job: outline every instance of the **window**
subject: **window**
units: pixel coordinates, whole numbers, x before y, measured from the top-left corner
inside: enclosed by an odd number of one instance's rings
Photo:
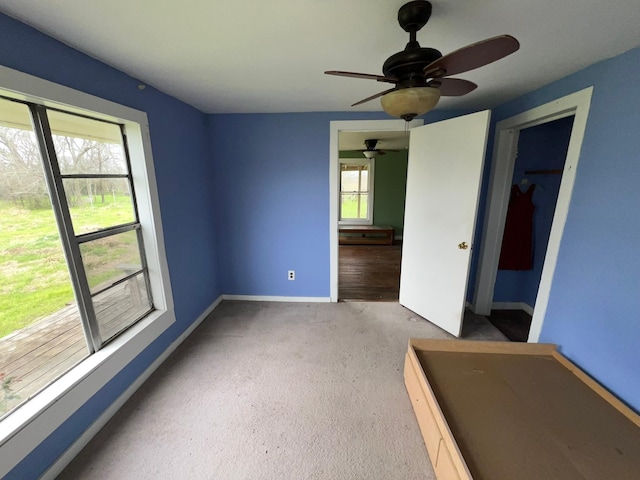
[[[97,221],[85,222],[82,216],[73,216],[74,206],[70,203],[68,219],[63,225],[70,225],[67,236],[74,236],[80,256],[72,257],[84,261],[80,246],[98,238],[82,237],[86,233],[116,238],[118,232],[136,237],[140,247],[141,271],[137,274],[132,256],[117,265],[123,267],[120,278],[93,276],[96,271],[86,267],[85,299],[98,304],[110,286],[123,285],[135,312],[145,304],[144,290],[140,291],[140,305],[134,304],[129,288],[134,277],[143,290],[138,277],[147,277],[149,312],[138,319],[116,315],[117,327],[106,329],[105,317],[96,316],[97,334],[86,338],[79,312],[75,328],[81,340],[70,345],[62,341],[61,328],[46,333],[50,339],[49,348],[43,347],[37,352],[77,352],[58,364],[49,364],[52,379],[38,384],[10,375],[1,369],[0,399],[21,404],[0,419],[0,478],[4,476],[76,413],[111,381],[119,377],[125,380],[116,384],[126,390],[107,390],[106,396],[113,402],[58,461],[62,463],[97,430],[155,369],[197,322],[161,352],[155,350],[152,363],[148,364],[149,358],[140,355],[156,342],[176,321],[163,233],[148,117],[144,112],[5,67],[0,65],[0,101],[0,116],[12,107],[17,116],[11,116],[3,126],[30,132],[23,146],[40,152],[38,140],[48,135],[36,134],[40,129],[32,126],[32,119],[39,119],[44,128],[44,116],[35,114],[44,110],[47,120],[60,131],[51,128],[49,144],[56,152],[54,136],[68,137],[77,142],[93,138],[112,145],[110,149],[126,148],[130,203],[119,204],[128,194],[117,184],[124,182],[122,174],[110,167],[103,178],[95,177],[86,169],[71,172],[62,168],[65,158],[58,158],[59,175],[54,175],[57,191],[74,190],[64,186],[76,175],[92,193],[88,199],[97,209],[102,199],[100,180],[107,198],[107,185],[112,185],[111,196],[123,210],[132,209],[115,221],[108,215],[99,215]],[[66,266],[76,269],[76,262],[68,263],[62,236],[58,232],[59,223],[55,221],[55,205],[47,206],[60,195],[48,196],[48,178],[43,181],[27,181],[22,184],[33,203],[33,210],[42,214],[37,226],[48,228],[55,241],[40,259],[32,255],[28,260],[39,264],[40,270],[20,287],[21,294],[32,295],[48,276],[46,270],[58,268],[57,275],[67,279],[66,287],[57,292],[63,309],[80,310],[86,302],[76,302],[70,273]],[[7,229],[4,222],[0,227],[0,240],[17,240],[17,214],[11,212]],[[46,162],[23,165],[23,178],[44,178],[51,173],[45,170]],[[43,241],[50,241],[47,234],[38,242],[33,242],[11,253],[27,255]],[[112,132],[120,130],[118,142],[111,142],[111,133],[90,130],[102,125]],[[67,130],[64,119],[75,119],[75,129]],[[5,170],[0,176],[0,190],[6,191]],[[27,363],[32,356],[23,356],[17,360],[29,371]],[[5,292],[4,271],[0,275],[0,296]],[[28,205],[27,197],[16,196],[15,203]],[[0,343],[20,336],[15,334],[0,336]],[[17,392],[31,382],[32,393]],[[12,183],[19,181],[16,172],[8,171]],[[101,345],[99,350],[89,354],[95,344]],[[97,121],[84,125],[80,118]],[[57,119],[54,112],[69,114]],[[25,305],[18,299],[11,307]],[[6,271],[19,268],[14,262]],[[61,157],[72,154],[61,149]],[[136,368],[145,370],[136,377]],[[5,255],[4,247],[0,245],[0,255]],[[75,225],[82,226],[77,232],[72,230]],[[4,360],[5,352],[0,352],[0,361]],[[131,240],[124,240],[130,246],[136,243]],[[0,220],[6,221],[1,211]],[[115,231],[121,227],[127,232]]]
[[[39,104],[0,97],[0,275],[3,279],[0,294],[0,417],[14,409],[153,310],[151,289],[124,125],[109,121],[57,110]]]
[[[371,224],[373,215],[373,159],[340,159],[340,212],[339,217],[340,223],[360,223]]]

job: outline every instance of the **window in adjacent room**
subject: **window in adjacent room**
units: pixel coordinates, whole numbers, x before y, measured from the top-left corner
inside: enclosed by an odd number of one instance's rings
[[[359,223],[372,224],[373,202],[373,163],[371,159],[340,159],[340,207],[339,217],[340,223],[346,224],[351,223]]]

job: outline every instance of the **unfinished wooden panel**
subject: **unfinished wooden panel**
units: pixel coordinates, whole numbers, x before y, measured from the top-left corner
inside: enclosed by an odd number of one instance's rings
[[[438,457],[438,451],[442,438],[440,431],[436,423],[434,415],[431,408],[427,402],[425,395],[418,381],[418,376],[411,362],[405,360],[405,382],[418,423],[430,458],[434,468]]]
[[[465,478],[458,462],[462,462],[474,480],[521,479],[593,480],[608,478],[636,480],[640,477],[640,418],[548,345],[510,344],[493,344],[489,342],[435,341],[411,340],[407,361],[418,365],[414,369],[419,384],[423,382],[434,396],[437,407],[430,409],[436,416],[436,423],[445,422],[446,427],[440,427],[443,438],[434,466],[439,479]],[[444,463],[438,469],[440,458]]]
[[[439,450],[434,470],[438,479],[441,480],[460,480],[460,476],[459,476],[448,448],[444,444],[444,440],[441,440],[441,447]]]

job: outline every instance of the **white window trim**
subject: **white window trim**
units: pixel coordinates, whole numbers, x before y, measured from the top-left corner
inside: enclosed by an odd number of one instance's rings
[[[93,117],[124,124],[129,145],[132,173],[147,259],[155,311],[133,326],[101,350],[90,356],[5,418],[0,423],[0,479],[12,469],[158,337],[175,321],[174,305],[165,248],[148,122],[146,113],[92,95],[5,67],[0,65],[0,95],[7,97],[41,104],[74,113],[89,113]]]
[[[339,158],[339,164],[366,165],[368,166],[368,194],[367,217],[366,219],[348,219],[342,220],[340,214],[341,198],[338,203],[338,221],[339,225],[373,225],[374,195],[375,160],[375,158],[367,159],[369,158]]]

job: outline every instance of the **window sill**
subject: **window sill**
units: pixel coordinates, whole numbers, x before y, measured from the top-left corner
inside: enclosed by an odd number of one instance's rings
[[[338,225],[348,226],[351,225],[372,225],[374,221],[370,220],[342,220],[338,222]]]
[[[100,350],[87,358],[24,404],[0,422],[0,479],[4,476],[27,455],[68,419],[71,415],[94,395],[164,332],[175,320],[174,310],[154,311]]]

